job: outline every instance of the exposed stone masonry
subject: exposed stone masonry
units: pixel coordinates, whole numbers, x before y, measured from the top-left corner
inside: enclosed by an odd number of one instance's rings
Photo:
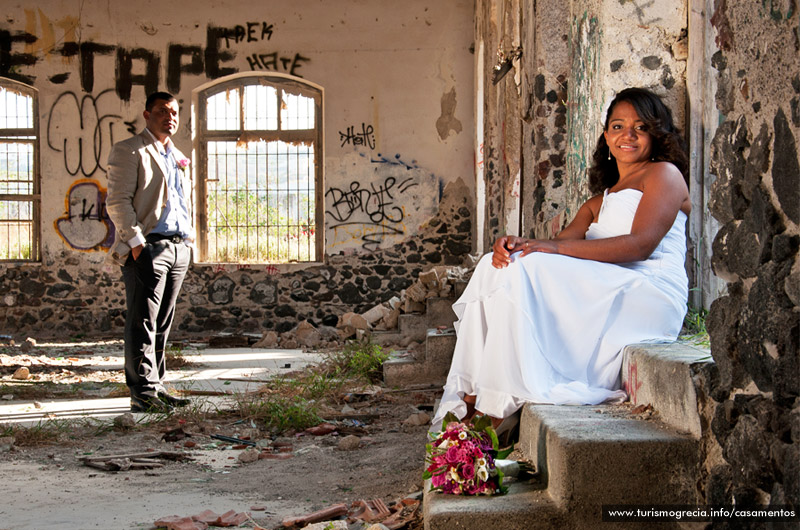
[[[707,322],[717,372],[710,382],[711,395],[717,406],[710,426],[722,452],[710,470],[706,493],[708,504],[800,504],[800,494],[800,240],[800,167],[797,144],[800,133],[800,119],[796,115],[800,93],[800,41],[797,34],[798,12],[746,2],[719,2],[712,21],[717,29],[719,50],[712,63],[718,71],[717,108],[725,117],[712,144],[712,172],[718,177],[712,192],[711,213],[723,224],[713,244],[713,265],[716,274],[727,281],[728,293],[713,303]]]
[[[469,191],[460,179],[444,187],[438,213],[417,231],[417,235],[391,248],[372,252],[329,256],[324,264],[304,268],[276,266],[273,273],[257,268],[229,266],[225,271],[209,266],[194,265],[187,276],[179,299],[173,336],[204,337],[222,332],[259,334],[271,329],[279,333],[291,330],[303,319],[318,325],[335,326],[340,315],[349,312],[361,313],[382,302],[386,302],[412,284],[422,271],[437,265],[458,265],[471,250],[472,216],[473,206]],[[124,324],[124,289],[117,268],[107,269],[102,263],[91,266],[71,254],[36,265],[2,265],[0,269],[6,280],[0,285],[0,320],[5,323],[0,334],[13,333],[17,338],[85,335],[89,336],[121,334]]]

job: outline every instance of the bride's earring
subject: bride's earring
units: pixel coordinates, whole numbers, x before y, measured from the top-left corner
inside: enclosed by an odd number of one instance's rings
[[[609,162],[612,158],[610,149],[609,147],[608,156],[608,157]]]

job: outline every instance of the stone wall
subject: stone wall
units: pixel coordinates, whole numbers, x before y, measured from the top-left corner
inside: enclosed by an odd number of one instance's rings
[[[103,264],[115,231],[105,212],[106,162],[111,144],[142,130],[145,95],[156,89],[172,91],[181,103],[181,127],[173,139],[185,154],[192,152],[192,90],[213,80],[248,72],[276,72],[302,78],[324,88],[324,187],[325,257],[315,264],[193,264],[179,303],[176,331],[195,334],[287,328],[302,318],[320,320],[364,308],[396,294],[423,269],[458,260],[471,249],[474,182],[473,53],[473,2],[464,0],[432,4],[419,0],[400,3],[320,2],[309,0],[186,2],[82,1],[80,12],[61,2],[46,0],[32,6],[22,1],[8,2],[0,23],[0,76],[26,83],[37,90],[41,192],[41,263],[0,262],[0,333],[14,335],[121,334],[124,293],[118,269]],[[459,208],[447,206],[458,198]]]
[[[715,504],[800,504],[800,238],[800,163],[797,158],[800,129],[800,16],[795,2],[751,2],[747,0],[716,0],[712,20],[719,50],[712,60],[718,76],[716,103],[722,120],[712,144],[712,172],[717,178],[712,191],[711,211],[722,226],[713,244],[713,264],[716,274],[727,282],[728,294],[713,302],[707,323],[711,336],[711,349],[718,372],[711,382],[711,394],[717,405],[711,427],[721,450],[707,482],[707,502]]]

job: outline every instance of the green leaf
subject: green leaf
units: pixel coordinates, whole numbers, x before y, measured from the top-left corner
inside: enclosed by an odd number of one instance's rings
[[[487,431],[487,429],[491,427],[491,418],[486,415],[482,415],[477,418],[473,420],[473,425],[475,430],[480,432]]]
[[[512,453],[514,448],[513,445],[503,450],[499,450],[497,453],[496,459],[505,459]]]
[[[489,435],[491,440],[492,446],[493,449],[497,450],[499,446],[499,441],[496,432],[493,427],[490,426],[486,428],[486,431]]]
[[[432,477],[432,473],[431,472],[426,470],[423,474],[422,476],[423,480],[426,480],[431,478]]]
[[[447,425],[451,422],[458,422],[460,421],[458,417],[453,413],[452,412],[448,412],[445,416],[442,424],[442,428],[443,432],[445,430]]]
[[[502,471],[500,469],[496,469],[497,473],[497,479],[498,489],[500,493],[500,494],[504,494],[507,492],[508,488],[502,484],[504,475]]]

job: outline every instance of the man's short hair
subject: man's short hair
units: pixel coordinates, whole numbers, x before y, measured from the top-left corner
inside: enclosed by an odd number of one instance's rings
[[[145,110],[149,112],[151,111],[157,100],[163,100],[169,102],[176,99],[172,94],[162,91],[151,93],[147,98],[145,105]]]

